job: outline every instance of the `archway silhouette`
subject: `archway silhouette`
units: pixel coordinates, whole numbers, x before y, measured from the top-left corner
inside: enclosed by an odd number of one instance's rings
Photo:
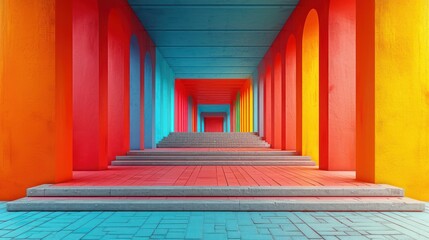
[[[140,111],[141,107],[140,100],[141,96],[140,85],[141,74],[140,65],[140,49],[137,37],[133,35],[130,42],[130,91],[130,150],[136,150],[140,149],[140,129],[141,131],[140,122],[141,124]]]
[[[312,9],[307,16],[304,27],[302,45],[302,154],[305,155],[311,156],[313,160],[318,163],[319,159],[319,22],[317,10]]]
[[[155,148],[154,133],[154,82],[152,70],[152,60],[148,52],[145,57],[144,68],[144,148],[147,149]]]

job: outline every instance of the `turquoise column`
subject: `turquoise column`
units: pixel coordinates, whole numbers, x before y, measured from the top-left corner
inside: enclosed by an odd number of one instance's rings
[[[174,131],[174,85],[175,77],[174,73],[161,53],[156,48],[156,58],[155,87],[156,91],[155,112],[155,123],[156,127],[155,134],[155,142],[157,143],[165,137],[171,132]]]

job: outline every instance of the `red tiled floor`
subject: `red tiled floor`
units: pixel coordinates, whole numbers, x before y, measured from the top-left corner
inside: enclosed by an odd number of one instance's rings
[[[138,166],[130,167],[111,167],[107,170],[101,171],[78,171],[74,172],[74,179],[64,183],[56,184],[56,186],[369,186],[373,184],[361,182],[355,180],[355,172],[335,171],[322,171],[315,167],[268,166]]]

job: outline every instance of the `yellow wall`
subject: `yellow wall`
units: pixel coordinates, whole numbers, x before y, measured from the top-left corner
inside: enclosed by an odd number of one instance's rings
[[[253,108],[254,104],[253,99],[253,88],[252,84],[250,84],[249,89],[249,132],[253,132],[254,130],[253,123],[254,125],[253,114]]]
[[[400,1],[384,0],[376,0],[376,48],[375,52],[376,60],[376,80],[375,105],[376,119],[375,124],[376,128],[375,167],[375,178],[377,183],[385,183],[403,187],[407,196],[425,200],[429,200],[429,1],[425,0]]]
[[[313,9],[308,16],[304,28],[303,38],[302,67],[303,65],[302,74],[302,154],[313,157],[311,158],[318,163],[319,157],[319,26],[317,12]]]

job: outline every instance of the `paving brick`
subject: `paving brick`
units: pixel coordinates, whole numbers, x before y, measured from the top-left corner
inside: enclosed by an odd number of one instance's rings
[[[309,223],[305,224],[296,224],[296,226],[306,237],[311,239],[316,238],[320,238],[320,235],[316,233],[313,229],[312,229],[306,224],[311,224]]]
[[[4,207],[4,203],[0,203],[0,239],[128,239],[132,238],[139,239],[241,239],[322,239],[368,239],[428,239],[429,233],[429,209],[421,213],[325,213],[297,212],[293,213],[273,212],[252,213],[244,212],[239,213],[231,212],[93,212],[54,212],[8,213]]]

